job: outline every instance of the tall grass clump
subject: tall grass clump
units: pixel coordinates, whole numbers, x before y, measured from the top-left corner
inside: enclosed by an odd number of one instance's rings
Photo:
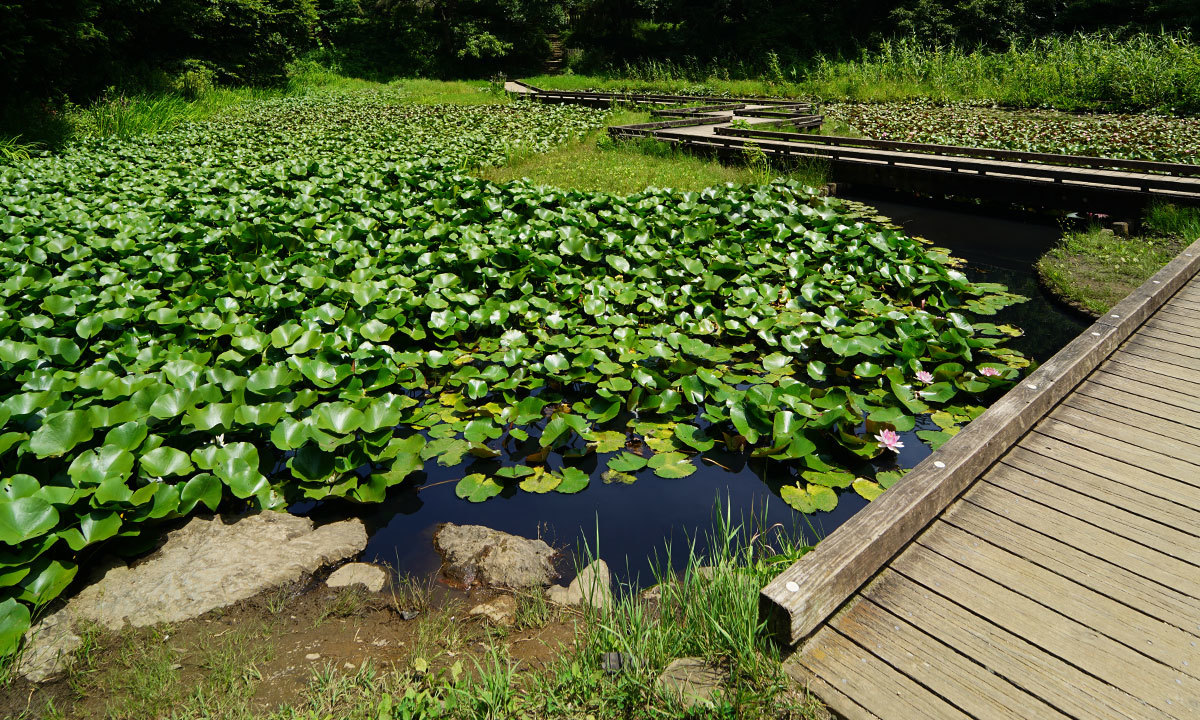
[[[757,516],[738,522],[727,507],[718,507],[713,530],[703,543],[692,542],[686,549],[688,561],[681,572],[672,572],[671,549],[655,574],[657,585],[640,595],[629,588],[607,607],[587,610],[584,621],[577,624],[576,643],[559,657],[549,671],[531,679],[537,691],[531,696],[544,698],[548,706],[532,713],[549,715],[566,708],[579,715],[629,708],[657,708],[660,713],[669,709],[655,682],[666,666],[678,658],[697,657],[729,675],[715,704],[718,717],[810,717],[810,701],[801,693],[794,693],[780,667],[780,650],[767,636],[757,608],[760,588],[811,548]],[[620,653],[621,671],[607,676],[584,670],[595,666],[603,653]]]
[[[13,137],[0,137],[0,164],[10,164],[29,159],[31,150],[33,147],[31,144],[22,142],[20,136]]]
[[[76,133],[90,136],[123,138],[166,131],[196,118],[198,114],[193,103],[179,94],[133,96],[119,95],[109,96],[94,104],[75,113]]]
[[[958,47],[927,47],[909,39],[884,42],[877,50],[850,61],[820,61],[806,72],[801,83],[808,91],[829,98],[870,101],[927,98],[940,101],[961,100],[987,100],[1014,107],[1053,107],[1066,110],[1156,111],[1191,114],[1200,112],[1200,50],[1188,33],[1138,34],[1123,38],[1112,34],[1099,33],[1016,41],[1003,52],[968,51]]]

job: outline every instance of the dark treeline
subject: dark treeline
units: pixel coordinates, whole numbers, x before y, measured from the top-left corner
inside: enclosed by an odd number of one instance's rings
[[[0,0],[0,97],[91,99],[113,86],[123,90],[187,90],[211,84],[274,84],[284,80],[288,63],[304,55],[336,65],[345,73],[375,78],[408,75],[481,77],[500,71],[517,73],[535,70],[548,53],[550,35],[562,34],[573,49],[572,66],[590,72],[646,60],[726,64],[744,73],[766,68],[769,57],[787,65],[804,65],[817,56],[849,56],[894,36],[912,37],[923,43],[977,47],[1002,47],[1017,38],[1092,30],[1133,31],[1200,27],[1200,2],[1193,0],[837,0],[473,0]]]
[[[955,45],[967,48],[1003,48],[1015,40],[1048,35],[1102,30],[1121,32],[1180,30],[1200,26],[1200,0],[900,0],[790,0],[600,0],[580,4],[573,43],[586,51],[583,61],[589,70],[643,60],[718,60],[734,65],[762,66],[768,53],[775,53],[785,65],[805,65],[816,56],[850,56],[890,38],[907,37],[928,45]]]

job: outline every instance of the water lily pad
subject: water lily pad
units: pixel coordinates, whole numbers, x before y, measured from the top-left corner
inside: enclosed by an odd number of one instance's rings
[[[475,503],[482,502],[499,494],[503,488],[493,478],[480,474],[471,474],[463,478],[457,483],[455,491],[457,496]]]
[[[589,475],[585,472],[576,468],[565,467],[560,470],[562,480],[555,488],[557,492],[568,494],[578,493],[589,485]]]
[[[685,454],[674,452],[657,454],[650,458],[647,464],[659,477],[668,478],[681,478],[689,476],[696,471],[696,467]]]

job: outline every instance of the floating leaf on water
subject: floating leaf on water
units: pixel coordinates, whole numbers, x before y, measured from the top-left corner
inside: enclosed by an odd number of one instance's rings
[[[470,474],[463,478],[457,483],[455,492],[458,497],[477,503],[484,501],[499,494],[503,488],[494,479],[482,474]]]
[[[612,470],[620,472],[634,472],[646,467],[648,463],[647,459],[641,456],[628,452],[622,452],[608,459],[607,465]]]
[[[558,472],[561,474],[562,480],[555,489],[557,492],[569,494],[577,493],[587,487],[589,483],[589,474],[576,468],[564,467]]]
[[[852,485],[854,490],[861,496],[869,501],[873,501],[885,491],[879,484],[863,478],[859,478],[854,480]]]
[[[689,476],[695,472],[697,468],[685,454],[676,452],[670,452],[653,455],[646,464],[660,477],[667,478],[681,478]]]

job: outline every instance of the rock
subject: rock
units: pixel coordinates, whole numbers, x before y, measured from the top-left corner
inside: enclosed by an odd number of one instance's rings
[[[226,522],[223,518],[195,518],[181,528],[169,533],[158,550],[132,568],[119,563],[108,567],[98,581],[84,588],[61,609],[30,630],[28,648],[21,673],[32,680],[35,676],[47,679],[64,670],[72,647],[69,635],[80,622],[92,622],[115,632],[127,625],[136,627],[187,620],[253,596],[269,588],[294,582],[326,565],[357,555],[367,546],[366,530],[358,519],[333,523],[314,529],[312,520],[284,513],[266,512]]]
[[[339,568],[331,574],[325,584],[330,587],[345,587],[357,584],[363,585],[369,592],[381,592],[387,580],[387,572],[378,566],[366,563],[350,563]]]
[[[552,561],[557,552],[542,540],[532,540],[494,530],[481,526],[447,523],[438,527],[433,539],[435,547],[443,559],[442,573],[455,584],[465,587],[480,583],[491,586],[521,589],[548,586],[557,576]]]
[[[711,665],[701,658],[685,657],[672,661],[657,680],[657,685],[680,700],[688,710],[712,706],[713,699],[728,680],[728,673],[721,668]]]
[[[502,595],[486,603],[478,605],[469,611],[470,616],[483,616],[493,623],[500,626],[509,627],[514,624],[517,607],[517,602],[512,596]]]
[[[605,561],[597,559],[581,571],[568,587],[554,586],[548,588],[546,595],[550,601],[564,605],[588,605],[598,608],[604,608],[612,602],[611,575]]]
[[[20,672],[30,682],[39,683],[54,679],[61,675],[69,666],[73,653],[82,643],[82,638],[76,633],[69,616],[61,610],[43,618],[26,633],[27,649],[20,659]]]
[[[321,657],[319,653],[310,653],[305,655],[305,660],[309,661],[313,661],[317,660]]]
[[[639,592],[639,598],[645,602],[658,603],[662,601],[662,588],[661,584],[656,584]]]

